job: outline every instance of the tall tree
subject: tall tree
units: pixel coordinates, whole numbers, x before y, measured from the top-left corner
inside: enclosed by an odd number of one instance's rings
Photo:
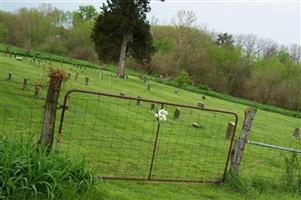
[[[100,14],[97,18],[92,32],[91,37],[95,44],[95,48],[99,59],[105,62],[117,62],[119,59],[119,64],[117,76],[124,77],[125,73],[124,69],[126,54],[128,53],[137,60],[142,63],[145,63],[149,61],[154,50],[153,45],[153,39],[150,30],[150,25],[146,19],[146,15],[151,9],[149,5],[150,0],[107,0],[107,3],[102,5]]]
[[[233,36],[231,34],[225,33],[221,33],[220,35],[219,33],[216,41],[216,43],[220,48],[221,46],[226,47],[231,47],[235,46],[232,44],[234,43]]]

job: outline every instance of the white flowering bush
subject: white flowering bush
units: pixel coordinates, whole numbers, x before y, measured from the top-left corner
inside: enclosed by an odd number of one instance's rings
[[[157,111],[155,115],[155,116],[159,122],[163,122],[167,120],[167,118],[168,112],[166,110],[162,109],[158,111]]]

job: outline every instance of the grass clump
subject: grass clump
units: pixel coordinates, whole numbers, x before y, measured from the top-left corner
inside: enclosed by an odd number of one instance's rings
[[[86,168],[84,160],[75,161],[65,156],[60,155],[53,152],[49,153],[44,150],[35,148],[33,145],[26,144],[26,145],[16,141],[10,141],[6,138],[0,137],[0,199],[74,199],[82,197],[86,197],[90,199],[96,199],[97,194],[96,185],[96,180],[92,172]]]

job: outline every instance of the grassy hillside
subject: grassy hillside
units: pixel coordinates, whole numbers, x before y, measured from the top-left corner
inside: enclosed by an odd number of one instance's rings
[[[0,52],[6,53],[7,56],[11,54],[11,57],[16,56],[14,55],[24,56],[28,58],[36,58],[36,62],[38,63],[38,60],[51,62],[53,61],[64,64],[69,64],[75,67],[82,69],[89,70],[93,70],[95,71],[99,69],[99,65],[88,61],[65,57],[53,54],[46,53],[37,51],[28,51],[22,48],[16,47],[11,45],[0,43]],[[180,88],[193,92],[205,94],[209,96],[245,105],[254,107],[263,110],[271,112],[279,113],[280,114],[294,117],[301,118],[301,113],[288,110],[281,108],[259,103],[252,101],[239,98],[235,97],[225,94],[218,93],[207,89],[208,88],[199,88],[192,86],[183,84]],[[177,86],[177,83],[173,81],[162,80],[159,82],[172,86]],[[116,70],[115,66],[105,67],[103,66],[101,67],[107,71],[115,72]],[[127,68],[127,73],[131,75],[137,75],[139,74],[135,71]],[[155,81],[155,77],[147,77],[154,81]]]
[[[149,109],[149,104],[142,103],[138,109],[135,101],[125,101],[109,98],[77,94],[72,94],[69,101],[69,108],[66,113],[61,149],[70,155],[83,156],[87,159],[91,167],[100,175],[107,175],[113,173],[121,176],[126,174],[144,177],[148,165],[156,123],[153,111]],[[224,137],[228,122],[233,119],[224,115],[194,111],[187,109],[181,109],[182,116],[180,121],[171,120],[175,107],[171,106],[166,108],[169,112],[168,119],[162,126],[157,162],[154,170],[157,177],[201,179],[220,179],[229,143]],[[40,98],[33,98],[34,87],[30,86],[24,92],[21,88],[24,77],[28,79],[29,83],[47,85],[47,77],[48,63],[33,63],[29,60],[25,61],[18,61],[10,57],[1,55],[0,60],[0,91],[1,97],[0,106],[1,132],[10,137],[36,141],[38,138],[46,88],[42,88]],[[130,96],[171,102],[194,106],[202,100],[206,107],[232,111],[239,115],[238,134],[242,123],[245,105],[222,100],[208,96],[202,99],[203,94],[195,93],[180,89],[178,95],[174,92],[176,88],[151,81],[151,91],[147,92],[144,81],[135,76],[131,76],[126,80],[111,78],[111,72],[105,71],[101,80],[97,70],[76,68],[72,65],[53,62],[52,67],[60,67],[71,73],[71,78],[63,85],[60,102],[67,91],[74,88],[105,92],[119,95],[121,91]],[[99,189],[107,199],[241,199],[246,198],[269,199],[297,199],[301,197],[290,193],[269,194],[266,190],[261,196],[257,190],[250,190],[248,194],[236,192],[226,186],[203,184],[150,183],[122,181],[104,181],[99,184]],[[292,129],[301,126],[300,119],[264,111],[258,110],[250,139],[263,142],[295,148],[300,148],[300,144],[292,142],[291,135]],[[243,162],[242,174],[247,177],[262,176],[261,181],[271,177],[273,181],[263,183],[279,185],[284,179],[286,167],[283,157],[279,156],[279,152],[248,146],[245,158]],[[201,129],[194,129],[191,125],[193,121],[201,125]],[[90,82],[87,87],[84,83],[86,75],[90,77]],[[11,81],[5,80],[10,72],[14,73]],[[79,74],[78,81],[73,80],[77,71]],[[260,163],[256,158],[269,162]]]

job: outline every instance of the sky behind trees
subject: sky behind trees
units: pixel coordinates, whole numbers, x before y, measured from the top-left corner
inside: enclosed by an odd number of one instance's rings
[[[158,19],[158,24],[170,24],[173,17],[179,10],[191,10],[197,15],[197,24],[203,27],[206,26],[208,31],[223,32],[228,32],[234,34],[254,34],[261,38],[267,38],[275,40],[277,43],[286,45],[295,44],[301,44],[300,36],[301,34],[301,12],[301,0],[239,0],[210,0],[167,0],[166,2],[162,3],[158,1],[151,2],[152,10],[149,16],[149,20],[153,16]],[[84,1],[68,0],[0,0],[0,9],[6,11],[13,11],[23,7],[37,7],[43,3],[50,3],[59,9],[72,11],[78,9],[78,5],[85,5],[89,4],[93,5],[98,9],[100,5],[105,0],[88,0]]]

